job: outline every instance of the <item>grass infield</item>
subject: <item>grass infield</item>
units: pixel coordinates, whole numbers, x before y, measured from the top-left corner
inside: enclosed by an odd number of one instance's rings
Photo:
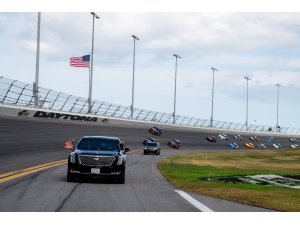
[[[177,187],[183,190],[206,195],[233,201],[250,205],[281,211],[289,211],[300,212],[300,189],[295,189],[283,187],[268,186],[256,184],[238,184],[217,182],[200,180],[199,178],[211,177],[245,175],[270,174],[292,176],[296,176],[300,177],[300,149],[282,149],[280,150],[261,150],[231,151],[205,152],[179,155],[168,158],[159,162],[158,166],[162,174],[173,184]]]

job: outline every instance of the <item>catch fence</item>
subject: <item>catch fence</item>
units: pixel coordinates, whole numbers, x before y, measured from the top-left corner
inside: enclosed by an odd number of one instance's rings
[[[125,106],[96,100],[91,103],[91,112],[88,112],[88,99],[86,98],[78,97],[46,88],[39,87],[38,98],[39,96],[38,104],[40,108],[73,113],[80,113],[101,116],[118,118],[131,119],[131,110],[130,106]],[[33,85],[3,77],[0,77],[0,103],[11,104],[21,106],[34,106],[34,100]],[[246,131],[246,125],[241,123],[228,122],[215,120],[211,127],[210,120],[198,118],[176,115],[175,120],[175,125],[182,125],[192,127],[213,128],[233,130],[242,131]],[[173,114],[153,111],[138,108],[134,108],[133,115],[134,120],[158,122],[159,123],[173,124],[174,120]],[[277,132],[276,127],[274,126],[258,125],[248,125],[248,132]],[[300,128],[280,127],[280,133],[289,134],[300,134]]]

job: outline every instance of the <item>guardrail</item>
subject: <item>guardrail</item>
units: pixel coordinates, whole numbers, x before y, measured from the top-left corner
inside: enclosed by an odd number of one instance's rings
[[[88,114],[88,99],[75,96],[45,88],[39,87],[39,107],[41,108],[68,112]],[[33,85],[21,82],[0,76],[0,103],[11,104],[22,106],[34,106]],[[246,131],[246,127],[245,124],[213,120],[213,126],[210,126],[210,121],[206,119],[195,118],[191,117],[176,115],[175,124],[193,127],[212,128],[233,130]],[[100,116],[120,118],[130,119],[131,113],[130,107],[96,100],[92,102],[92,108],[90,114]],[[158,122],[160,123],[173,124],[173,114],[153,111],[135,108],[133,114],[133,120]],[[248,132],[276,132],[276,127],[274,126],[258,125],[248,125]],[[300,128],[280,127],[280,133],[289,134],[300,134]]]

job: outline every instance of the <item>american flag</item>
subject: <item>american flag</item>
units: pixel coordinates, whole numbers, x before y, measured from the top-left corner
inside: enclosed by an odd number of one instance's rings
[[[81,57],[74,57],[70,58],[70,66],[77,67],[85,67],[89,68],[90,66],[90,55],[85,55]]]

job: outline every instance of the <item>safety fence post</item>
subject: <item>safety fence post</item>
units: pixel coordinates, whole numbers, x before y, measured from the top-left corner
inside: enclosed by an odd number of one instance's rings
[[[100,109],[104,102],[101,102],[101,103],[96,112],[95,111],[95,115],[97,115]]]
[[[160,122],[161,121],[163,117],[166,113],[163,113],[159,120],[157,121]]]
[[[56,98],[53,102],[53,103],[50,108],[51,109],[52,109],[55,103],[59,97],[62,92],[59,92],[59,93]]]
[[[129,107],[126,107],[124,111],[122,113],[120,117],[122,118],[125,112],[126,112]]]
[[[238,123],[236,123],[236,125],[234,129],[236,130],[237,128],[240,124]]]
[[[202,124],[199,126],[201,127],[205,126],[203,125],[209,120],[204,120]]]
[[[216,128],[220,121],[218,121],[216,122],[214,127]]]
[[[96,101],[97,100],[93,101],[92,105],[91,103],[90,111],[91,109],[90,114],[92,114],[92,110],[94,105]]]
[[[194,118],[191,118],[187,125],[190,126],[190,124]]]
[[[147,120],[146,119],[150,113],[152,111],[148,111],[148,112],[144,118],[143,119],[143,120]]]
[[[106,114],[110,108],[113,104],[110,104],[109,106],[103,115],[107,115]]]
[[[196,124],[195,122],[193,126],[196,126],[200,120],[199,118],[196,122]]]
[[[88,102],[90,100],[88,99],[87,99],[84,104],[80,111],[79,112],[80,114]]]
[[[228,126],[227,125],[227,129],[231,129],[230,128],[233,123],[234,122],[230,122]]]
[[[46,100],[49,94],[52,90],[50,89],[47,93],[43,101],[42,102],[41,108],[42,106],[43,108],[45,101],[46,103]]]
[[[142,110],[141,110],[137,117],[134,119],[138,119],[142,113],[144,111]]]
[[[80,97],[78,97],[73,105],[70,109],[69,112],[72,112],[74,108],[78,101],[79,101]]]
[[[10,85],[2,101],[3,104],[10,90],[13,85],[17,80],[14,80]]]
[[[19,101],[19,100],[27,86],[29,86],[29,84],[26,84],[23,88],[18,97],[15,103],[17,106],[17,104]]]
[[[170,114],[168,118],[165,122],[168,123],[169,119],[174,115]],[[176,122],[176,117],[175,119],[175,124]]]
[[[116,112],[120,110],[120,106],[118,106],[114,112],[113,114],[112,112],[112,116],[113,116],[117,113]]]
[[[59,109],[62,110],[63,110],[64,107],[67,102],[71,96],[70,94],[68,97],[61,108]]]
[[[151,120],[152,121],[156,121],[156,117],[158,113],[157,111],[156,114],[154,116]]]
[[[187,117],[183,117],[182,121],[178,124],[181,125],[182,125],[182,124],[186,118]]]

